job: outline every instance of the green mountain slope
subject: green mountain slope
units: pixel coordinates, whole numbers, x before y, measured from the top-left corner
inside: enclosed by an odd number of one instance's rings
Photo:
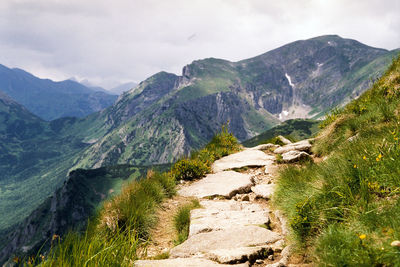
[[[273,138],[280,135],[296,141],[304,140],[313,136],[320,130],[318,126],[321,123],[318,121],[307,119],[291,119],[293,120],[288,120],[279,125],[272,128],[250,139],[241,143],[246,147],[253,147],[262,144],[267,143]]]
[[[146,167],[125,165],[121,165],[89,170],[79,169],[71,172],[66,182],[48,198],[9,234],[1,236],[0,243],[0,265],[12,254],[28,254],[32,251],[37,252],[41,247],[43,252],[50,247],[52,235],[62,235],[73,229],[77,231],[84,230],[89,217],[95,215],[96,211],[101,208],[101,203],[105,200],[119,193],[123,184],[134,180],[144,176],[150,167]],[[156,169],[163,170],[169,166],[155,166]]]
[[[184,67],[181,76],[160,72],[141,83],[134,89],[120,96],[116,104],[100,113],[78,122],[76,129],[81,129],[80,125],[87,125],[86,141],[96,141],[80,158],[76,167],[97,167],[120,163],[147,164],[171,162],[184,154],[205,144],[223,123],[229,120],[229,128],[242,142],[290,118],[303,118],[321,116],[326,111],[355,97],[369,86],[369,81],[382,73],[390,61],[395,52],[369,47],[356,41],[335,36],[323,36],[289,44],[251,59],[235,62],[212,58],[196,61]]]
[[[82,117],[112,105],[117,96],[98,91],[93,90],[85,86],[74,81],[68,80],[60,82],[54,82],[48,79],[40,79],[20,69],[10,69],[0,64],[0,90],[16,101],[24,106],[34,114],[46,120],[51,120],[63,117],[73,116],[78,117]]]
[[[322,266],[400,266],[398,241],[400,237],[400,222],[397,217],[400,211],[399,191],[400,185],[400,140],[400,115],[399,111],[400,101],[400,57],[398,57],[383,76],[375,82],[371,89],[362,94],[358,99],[351,102],[341,110],[334,112],[327,117],[323,124],[325,128],[318,136],[313,148],[314,154],[327,158],[320,163],[307,165],[300,168],[291,166],[282,172],[277,189],[275,202],[287,215],[296,241],[306,250],[305,254],[316,264]]]
[[[25,217],[38,205],[58,187],[62,184],[65,179],[69,169],[73,163],[73,157],[87,146],[77,138],[73,137],[60,137],[54,130],[54,123],[49,123],[44,121],[32,114],[23,107],[0,92],[0,212],[1,216],[0,225],[0,231],[18,222]]]

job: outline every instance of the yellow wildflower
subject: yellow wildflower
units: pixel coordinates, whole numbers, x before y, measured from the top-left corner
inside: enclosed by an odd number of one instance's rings
[[[357,165],[355,163],[353,167],[356,168],[357,168]]]
[[[382,154],[379,154],[378,158],[381,159],[382,158]]]
[[[380,158],[378,157],[377,156],[376,161],[380,161]]]
[[[362,240],[366,238],[366,235],[365,234],[362,234],[358,237]]]
[[[364,154],[363,159],[364,160],[366,160],[366,156]]]

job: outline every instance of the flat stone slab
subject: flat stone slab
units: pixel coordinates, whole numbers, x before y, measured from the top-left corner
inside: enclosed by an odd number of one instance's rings
[[[141,267],[180,267],[178,266],[185,267],[211,267],[226,266],[243,267],[247,267],[250,265],[247,263],[233,265],[231,264],[219,264],[213,261],[205,259],[197,258],[174,258],[176,259],[154,260],[139,260],[134,263],[134,266]]]
[[[304,140],[299,142],[286,145],[278,148],[274,150],[274,153],[278,154],[282,154],[287,152],[295,150],[300,151],[310,152],[311,148],[311,145],[309,141],[308,140]]]
[[[258,204],[247,202],[240,202],[231,200],[229,201],[219,201],[203,200],[199,202],[202,208],[193,210],[191,212],[191,221],[189,231],[189,236],[191,236],[203,232],[208,232],[215,231],[242,226],[253,225],[268,225],[270,220],[269,215],[269,210]]]
[[[248,150],[263,150],[274,149],[280,147],[279,145],[274,145],[276,144],[267,143],[269,144],[261,144],[257,146],[249,148],[245,148]]]
[[[252,187],[251,189],[256,195],[256,197],[264,198],[265,199],[270,199],[272,196],[274,192],[275,186],[275,184],[259,184],[257,185]]]
[[[246,150],[233,154],[229,155],[218,160],[213,163],[212,167],[212,171],[215,173],[230,169],[246,167],[251,166],[258,167],[267,165],[274,161],[275,158],[273,156],[265,154],[265,153],[259,150],[246,149]]]
[[[308,159],[310,158],[310,155],[307,153],[303,151],[293,150],[294,151],[289,151],[285,153],[282,154],[282,161],[286,163],[292,163],[297,162],[301,160]]]
[[[200,198],[220,196],[231,199],[235,195],[239,193],[245,193],[250,192],[251,188],[253,184],[250,174],[244,174],[232,171],[224,171],[218,173],[212,174],[208,174],[206,177],[180,189],[178,193],[183,196],[191,197],[196,197]]]
[[[170,258],[184,258],[194,256],[200,253],[206,255],[212,255],[214,251],[223,249],[228,250],[246,247],[256,247],[267,246],[281,239],[280,235],[265,228],[257,226],[250,225],[246,226],[242,226],[230,228],[222,230],[196,234],[191,236],[183,243],[173,248],[170,252]]]

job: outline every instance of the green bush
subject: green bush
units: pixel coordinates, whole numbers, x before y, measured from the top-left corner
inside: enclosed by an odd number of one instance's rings
[[[203,177],[206,173],[210,171],[209,165],[208,167],[206,163],[205,163],[197,159],[182,159],[180,160],[174,164],[171,171],[174,176],[176,180],[191,180]]]

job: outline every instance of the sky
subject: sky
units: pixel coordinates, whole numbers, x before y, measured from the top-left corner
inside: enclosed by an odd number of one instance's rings
[[[74,77],[80,80],[87,79],[93,84],[109,88],[125,82],[139,82],[160,71],[164,71],[181,74],[182,67],[197,59],[212,57],[236,61],[258,55],[291,42],[327,34],[337,34],[342,37],[354,39],[371,46],[389,49],[400,48],[400,0],[223,0],[0,0],[0,64],[24,69],[42,78],[62,80]]]

